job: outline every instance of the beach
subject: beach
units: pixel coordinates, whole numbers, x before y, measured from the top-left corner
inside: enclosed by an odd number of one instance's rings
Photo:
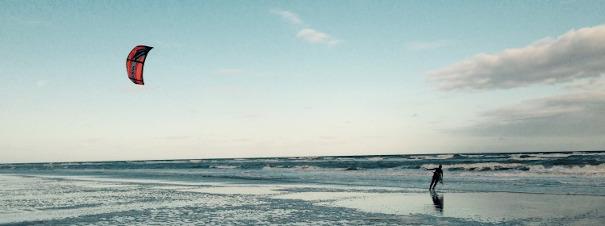
[[[9,0],[0,1],[0,226],[7,225],[390,225],[605,225],[605,0],[513,1],[412,1],[392,0],[370,1],[274,1]]]
[[[592,153],[544,154],[528,154],[525,160],[514,160],[518,156],[506,154],[507,164],[515,169],[493,168],[494,164],[504,164],[504,154],[500,159],[482,156],[452,156],[448,155],[381,157],[302,158],[155,161],[88,163],[18,164],[2,165],[0,176],[0,224],[87,225],[213,224],[360,225],[440,225],[560,224],[571,225],[598,225],[605,220],[604,174],[597,170],[603,165],[578,164],[571,166],[537,166],[538,171],[524,170],[521,165],[546,165],[550,162],[568,162],[580,156],[595,159],[602,158],[603,152]],[[433,193],[427,189],[431,172],[408,166],[438,161],[444,163],[445,173],[444,181]],[[490,158],[491,167],[477,169],[477,158]],[[347,162],[349,170],[334,166],[330,168],[326,162],[333,164]],[[472,164],[473,169],[454,170],[462,164]],[[399,166],[394,168],[384,162],[398,162]],[[386,165],[390,167],[363,168],[363,166]],[[191,168],[208,163],[214,167]],[[303,167],[295,167],[296,162],[305,162]],[[243,167],[254,165],[263,167]]]

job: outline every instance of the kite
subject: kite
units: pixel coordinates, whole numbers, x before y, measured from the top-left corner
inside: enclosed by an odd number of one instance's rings
[[[143,76],[143,68],[146,57],[148,53],[153,47],[141,45],[138,45],[131,50],[126,60],[126,69],[129,79],[134,83],[138,85],[144,85]]]

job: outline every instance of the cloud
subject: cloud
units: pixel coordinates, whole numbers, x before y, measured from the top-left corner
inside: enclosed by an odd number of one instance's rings
[[[283,19],[292,24],[296,25],[300,25],[304,24],[304,23],[300,17],[297,14],[290,11],[284,10],[272,10],[271,13],[281,16]]]
[[[595,77],[605,74],[605,24],[600,26],[584,28],[577,30],[572,30],[556,38],[546,38],[522,48],[508,49],[496,54],[479,54],[470,58],[443,68],[429,72],[428,76],[431,81],[437,84],[439,88],[444,90],[475,89],[481,90],[492,89],[505,89],[526,86],[534,84],[551,84],[575,81],[581,79]]]
[[[535,137],[562,136],[569,137],[592,136],[601,136],[605,135],[605,92],[601,88],[604,82],[596,82],[589,90],[577,90],[564,94],[547,97],[528,100],[515,105],[500,108],[484,112],[480,114],[480,120],[467,128],[462,129],[470,134],[482,136],[498,136]]]
[[[441,48],[451,45],[451,41],[445,40],[438,40],[434,41],[417,41],[409,42],[405,45],[408,50],[429,50]]]
[[[272,10],[271,13],[278,15],[290,23],[297,26],[298,28],[302,28],[296,35],[296,37],[310,43],[316,44],[320,44],[333,45],[338,44],[340,41],[334,38],[330,35],[324,32],[319,31],[311,27],[307,26],[299,16],[295,13],[290,11],[284,10]]]
[[[339,41],[335,39],[328,34],[309,28],[306,28],[299,31],[296,36],[299,38],[304,40],[310,43],[321,44],[334,45],[339,43]]]
[[[221,75],[238,75],[244,72],[243,71],[243,70],[235,68],[223,68],[215,71],[216,74]]]

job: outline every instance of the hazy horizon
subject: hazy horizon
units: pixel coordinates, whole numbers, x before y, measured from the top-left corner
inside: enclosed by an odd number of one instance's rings
[[[63,163],[94,162],[108,162],[131,161],[169,161],[192,160],[235,159],[263,159],[282,158],[286,158],[331,157],[352,157],[383,156],[419,156],[442,155],[454,155],[459,154],[466,155],[495,154],[513,154],[558,153],[580,153],[601,152],[605,152],[605,150],[580,150],[558,151],[537,151],[533,151],[489,152],[459,152],[437,153],[416,153],[394,154],[390,154],[348,155],[319,155],[285,156],[265,156],[245,157],[247,156],[239,157],[224,157],[194,158],[172,159],[117,159],[95,160],[58,161],[54,161],[22,162],[0,162],[0,164],[34,164],[41,163],[39,164],[48,163]]]
[[[605,149],[605,34],[605,1],[522,2],[492,2],[340,1],[320,2],[240,1],[148,1],[143,4],[137,1],[0,1],[0,94],[0,163],[276,157],[452,153],[596,151]],[[145,65],[145,86],[134,85],[127,79],[124,63],[130,48],[140,44],[153,46]]]

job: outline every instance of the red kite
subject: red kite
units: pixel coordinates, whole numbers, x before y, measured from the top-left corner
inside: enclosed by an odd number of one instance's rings
[[[129,79],[134,83],[140,85],[144,85],[143,76],[143,68],[146,57],[148,53],[153,47],[146,46],[142,45],[138,45],[131,50],[126,60],[126,68]]]

